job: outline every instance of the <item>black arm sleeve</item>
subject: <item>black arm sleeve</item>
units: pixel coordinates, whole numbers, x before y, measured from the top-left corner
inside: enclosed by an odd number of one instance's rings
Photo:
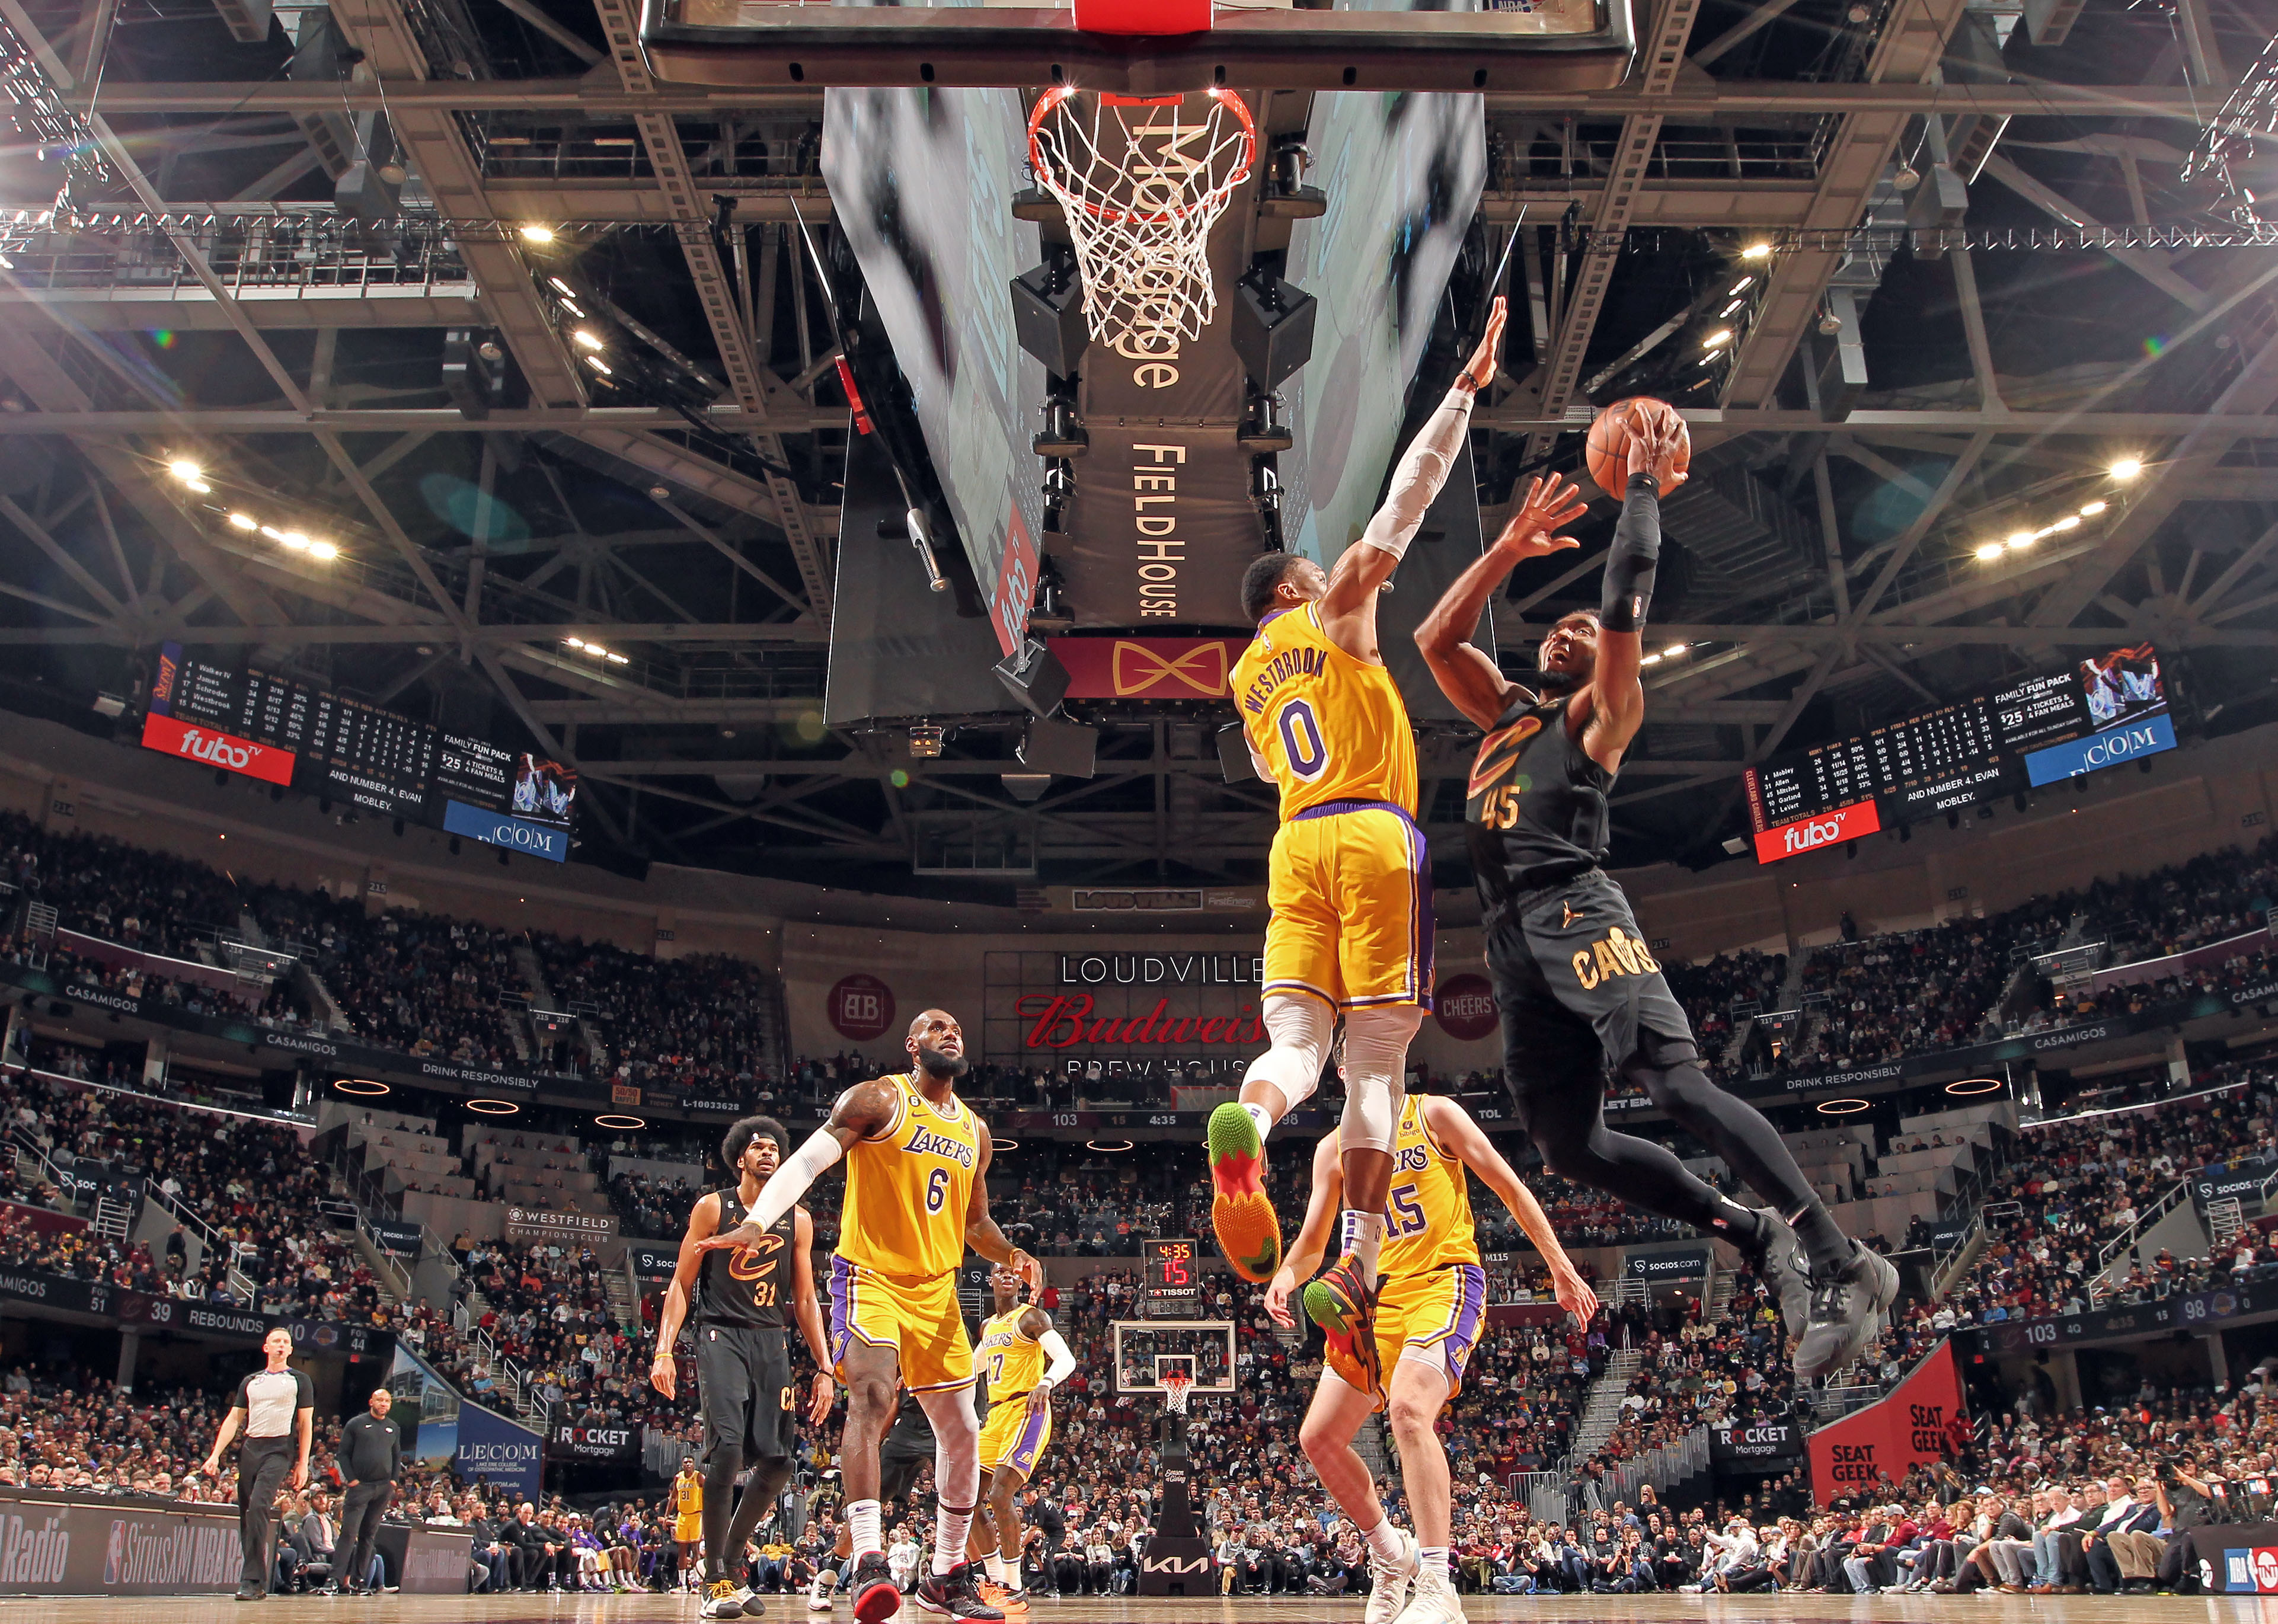
[[[1654,585],[1661,540],[1658,521],[1657,484],[1649,474],[1639,473],[1631,477],[1604,573],[1600,620],[1607,631],[1635,632],[1642,629]]]

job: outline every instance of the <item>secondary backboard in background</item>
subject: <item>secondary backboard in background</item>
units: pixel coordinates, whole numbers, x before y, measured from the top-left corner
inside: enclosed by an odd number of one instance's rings
[[[1032,87],[1073,82],[1089,89],[1148,95],[1219,85],[1301,89],[1548,91],[1608,88],[1622,82],[1634,47],[1627,0],[1460,0],[1441,10],[1397,5],[1311,10],[1279,5],[1219,6],[1207,32],[1132,36],[1078,30],[1072,7],[980,4],[935,6],[801,4],[793,0],[646,0],[642,39],[654,75],[667,82],[742,88],[934,86]]]
[[[1123,1321],[1112,1322],[1112,1378],[1119,1393],[1162,1395],[1164,1375],[1175,1367],[1194,1375],[1197,1394],[1231,1394],[1235,1390],[1235,1338],[1233,1322],[1219,1320],[1168,1321]]]

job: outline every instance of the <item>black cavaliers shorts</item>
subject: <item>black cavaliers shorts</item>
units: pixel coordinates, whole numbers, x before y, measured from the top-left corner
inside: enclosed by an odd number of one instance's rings
[[[1656,1066],[1699,1058],[1688,1021],[1643,940],[1624,894],[1602,872],[1594,870],[1489,915],[1485,953],[1501,1015],[1506,1078],[1523,1117],[1529,1095],[1538,1090],[1601,1089],[1605,1067],[1620,1070],[1640,1053]]]
[[[936,1441],[929,1418],[914,1395],[904,1394],[895,1420],[880,1445],[881,1485],[880,1497],[882,1504],[891,1504],[910,1494],[921,1468],[934,1464]]]
[[[784,1328],[705,1323],[696,1329],[696,1355],[699,1396],[706,1426],[705,1458],[708,1463],[721,1451],[738,1451],[745,1468],[762,1460],[791,1457],[796,1448],[798,1394],[792,1382]]]

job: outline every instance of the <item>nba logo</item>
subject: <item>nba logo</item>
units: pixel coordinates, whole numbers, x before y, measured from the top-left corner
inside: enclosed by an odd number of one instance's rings
[[[104,1567],[104,1583],[107,1588],[115,1587],[124,1582],[126,1562],[127,1523],[124,1519],[111,1521],[108,1535]]]

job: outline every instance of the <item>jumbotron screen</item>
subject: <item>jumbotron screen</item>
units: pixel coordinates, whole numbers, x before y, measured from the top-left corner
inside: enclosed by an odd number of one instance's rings
[[[2171,750],[2175,741],[2156,650],[2149,643],[2125,647],[1846,739],[1775,759],[1745,775],[1758,861],[1767,864],[1901,823]]]
[[[400,818],[557,862],[568,858],[577,788],[575,768],[484,740],[450,733],[401,713],[264,670],[221,665],[185,653],[180,644],[169,642],[160,647],[141,741],[145,748],[349,804],[380,816]]]

